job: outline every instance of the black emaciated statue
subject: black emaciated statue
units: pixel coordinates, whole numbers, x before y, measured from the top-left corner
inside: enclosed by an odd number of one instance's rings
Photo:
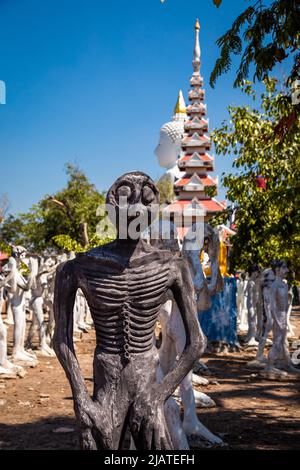
[[[57,270],[54,307],[56,323],[54,341],[54,349],[70,383],[73,395],[75,412],[80,429],[81,449],[98,449],[115,450],[123,448],[126,430],[130,430],[136,448],[150,450],[162,449],[169,450],[173,447],[164,417],[164,404],[203,353],[206,341],[197,321],[193,284],[187,262],[178,254],[152,246],[141,239],[122,239],[118,236],[115,241],[83,253],[78,254],[76,258],[60,265]],[[153,339],[155,325],[160,308],[169,289],[173,294],[181,313],[186,333],[186,346],[172,371],[168,373],[159,385],[156,380],[157,354]],[[76,292],[80,287],[87,300],[95,326],[97,343],[94,356],[94,387],[93,398],[89,396],[74,350],[73,339],[73,309]],[[129,208],[137,204],[138,213],[150,214],[152,205],[159,203],[159,193],[153,181],[146,175],[139,171],[120,176],[110,189],[107,196],[107,202],[113,205],[119,215],[122,197],[127,199]],[[127,216],[128,225],[135,217]]]

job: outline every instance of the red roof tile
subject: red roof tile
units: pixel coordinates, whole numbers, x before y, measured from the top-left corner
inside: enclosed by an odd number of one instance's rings
[[[202,205],[204,209],[208,212],[217,212],[221,211],[226,208],[222,205],[222,204],[215,200],[210,199],[212,200],[200,200],[198,201],[201,208]],[[193,200],[178,200],[173,203],[167,207],[168,212],[172,212],[177,211],[175,212],[183,211],[184,207],[188,205],[192,204]]]
[[[206,135],[201,135],[203,136],[199,136],[199,140],[198,138],[194,138],[194,136],[189,137],[185,137],[182,141],[183,143],[192,141],[196,141],[200,140],[208,142],[210,141],[210,138]]]
[[[216,183],[212,178],[203,176],[199,176],[199,177],[201,181],[204,186],[215,186],[216,184]],[[182,178],[175,183],[175,186],[184,186],[189,183],[192,178],[192,176],[190,177],[186,177]]]
[[[207,154],[199,154],[201,160],[204,161],[213,161],[213,157]],[[192,154],[188,155],[185,155],[178,160],[181,161],[186,161],[190,160],[190,158],[194,155]]]

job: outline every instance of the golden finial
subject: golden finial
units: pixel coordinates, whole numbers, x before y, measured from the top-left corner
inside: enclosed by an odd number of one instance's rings
[[[199,32],[200,28],[200,24],[199,19],[197,19],[195,25],[195,30],[198,30]]]
[[[186,114],[186,104],[183,95],[182,91],[180,89],[178,96],[178,97],[174,110],[174,114]]]

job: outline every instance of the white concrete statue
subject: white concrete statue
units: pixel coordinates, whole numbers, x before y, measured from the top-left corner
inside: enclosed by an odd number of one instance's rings
[[[2,319],[2,311],[4,296],[4,290],[7,282],[9,282],[12,276],[12,273],[9,273],[6,277],[3,271],[3,265],[7,262],[8,258],[0,253],[0,376],[2,375],[14,377],[17,372],[23,369],[22,368],[13,364],[13,363],[8,360],[7,355],[7,328]]]
[[[238,329],[240,332],[244,332],[248,331],[248,322],[247,315],[248,317],[247,302],[247,291],[248,279],[246,273],[242,273],[239,278],[237,284],[237,317]]]
[[[181,177],[184,173],[179,170],[177,162],[181,149],[181,141],[184,135],[184,123],[187,118],[185,102],[181,91],[180,91],[177,103],[174,112],[173,120],[164,124],[161,128],[160,133],[160,138],[159,143],[154,152],[156,154],[160,166],[166,169],[166,175],[169,175],[173,181]]]
[[[294,329],[290,321],[291,311],[292,313],[293,301],[293,290],[292,285],[289,289],[288,294],[288,299],[289,305],[287,319],[288,334],[288,338],[292,338],[296,337]]]
[[[245,345],[253,347],[254,346],[258,346],[257,335],[258,304],[259,300],[259,287],[260,289],[259,281],[260,271],[258,266],[253,266],[248,270],[249,277],[247,287],[247,299],[248,321],[248,332],[245,339]]]
[[[12,357],[14,361],[22,361],[30,363],[37,363],[36,357],[33,353],[26,351],[24,347],[26,324],[25,301],[25,292],[31,288],[33,281],[33,277],[31,273],[26,281],[25,277],[20,273],[18,264],[25,258],[26,250],[21,247],[14,247],[13,252],[13,256],[9,258],[8,265],[8,269],[11,274],[10,282],[7,284],[7,288],[12,295],[11,298],[11,304],[13,312],[14,322],[13,345],[13,350]],[[31,270],[30,260],[27,267]]]
[[[218,251],[216,255],[214,250],[218,250],[219,242],[218,236],[215,237],[212,229],[205,224],[205,234],[202,225],[197,234],[201,234],[198,241],[199,246],[195,246],[196,226],[188,233],[188,240],[184,241],[183,246],[184,255],[187,259],[190,266],[194,283],[198,304],[201,308],[210,306],[210,297],[214,292],[221,277],[215,263],[218,258]],[[181,354],[184,348],[186,339],[184,326],[176,303],[171,295],[160,311],[159,319],[162,327],[162,342],[159,352],[159,361],[160,377],[166,375],[173,367],[177,356]],[[193,389],[193,382],[199,385],[208,382],[195,374],[191,371],[180,384],[180,395],[184,410],[183,429],[186,435],[198,436],[213,444],[221,444],[222,440],[213,434],[198,420],[196,406],[208,407],[215,406],[213,400],[205,394]],[[168,401],[165,410],[166,419],[169,427],[172,431],[172,438],[174,442],[181,443],[179,449],[186,449],[186,438],[183,433],[181,425],[173,426],[177,418],[176,408],[172,401]],[[210,253],[212,262],[212,282],[208,285],[205,279],[200,262],[200,250],[203,246]],[[172,226],[170,241],[163,235],[163,246],[175,251],[180,251],[174,232],[176,227]],[[164,231],[164,224],[168,230],[169,222],[160,223],[160,230]]]
[[[89,308],[86,300],[81,290],[82,289],[78,289],[76,295],[74,307],[74,332],[80,333],[83,332],[87,333],[91,328],[91,324],[89,318],[90,317]]]
[[[44,262],[44,266],[48,273],[45,275],[47,284],[45,287],[43,295],[43,304],[44,308],[48,313],[48,323],[46,331],[46,336],[48,345],[52,346],[52,339],[53,337],[55,324],[53,306],[54,295],[55,279],[55,272],[60,260],[53,256],[48,256]]]
[[[48,256],[45,260],[44,267],[47,271],[45,276],[47,281],[47,285],[45,288],[43,297],[44,303],[44,307],[48,312],[49,318],[47,327],[46,332],[47,343],[52,347],[52,342],[54,331],[55,324],[53,306],[54,295],[55,281],[55,273],[57,268],[59,264],[68,260],[68,257],[65,253],[61,255],[53,256]]]
[[[6,291],[6,319],[3,321],[8,325],[12,325],[14,324],[13,315],[11,304],[10,299],[11,301],[12,294]]]
[[[47,276],[48,266],[43,263],[43,260],[35,257],[30,257],[31,273],[33,280],[31,290],[31,297],[29,305],[33,313],[33,319],[29,330],[26,344],[27,348],[32,349],[32,345],[35,331],[38,327],[39,339],[39,346],[38,350],[40,355],[54,357],[55,355],[54,350],[47,344],[46,328],[44,318],[44,313],[43,309],[44,303],[44,295],[47,284]]]
[[[270,289],[270,304],[273,321],[273,345],[269,352],[265,371],[268,378],[272,379],[278,375],[285,375],[285,372],[276,368],[274,363],[281,362],[281,366],[287,371],[290,372],[300,373],[300,370],[294,367],[292,363],[289,351],[289,346],[287,336],[288,330],[287,319],[289,306],[288,291],[288,286],[285,281],[288,271],[287,264],[283,261],[273,261],[272,267],[275,277]]]
[[[256,360],[262,363],[266,362],[266,359],[264,355],[264,349],[267,343],[269,334],[271,333],[273,325],[273,318],[271,308],[271,288],[273,283],[275,279],[275,274],[271,268],[267,268],[262,272],[261,279],[262,297],[263,305],[262,303],[264,320],[263,324],[262,333],[259,339],[259,343],[257,352],[256,356]]]

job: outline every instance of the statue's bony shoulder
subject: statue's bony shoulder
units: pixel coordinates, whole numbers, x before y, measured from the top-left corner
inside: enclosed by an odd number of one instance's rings
[[[114,252],[115,246],[115,241],[102,245],[98,246],[87,251],[82,253],[77,253],[77,258],[85,256],[85,257],[97,259],[105,259],[114,255],[113,250]]]
[[[138,265],[142,265],[146,266],[157,265],[158,268],[167,267],[171,267],[175,255],[171,251],[167,249],[163,249],[149,245],[148,244],[145,251],[141,252],[139,256],[131,260],[131,266]]]
[[[114,241],[105,245],[94,248],[86,252],[82,253],[78,253],[76,257],[73,261],[75,266],[77,270],[82,271],[89,271],[93,272],[96,271],[100,274],[104,270],[105,273],[108,270],[115,273],[122,272],[126,266],[127,261],[118,251],[115,246]]]
[[[170,281],[173,279],[181,279],[191,275],[190,270],[189,262],[188,258],[184,256],[183,257],[181,253],[171,253],[170,262],[169,260],[170,266]]]

